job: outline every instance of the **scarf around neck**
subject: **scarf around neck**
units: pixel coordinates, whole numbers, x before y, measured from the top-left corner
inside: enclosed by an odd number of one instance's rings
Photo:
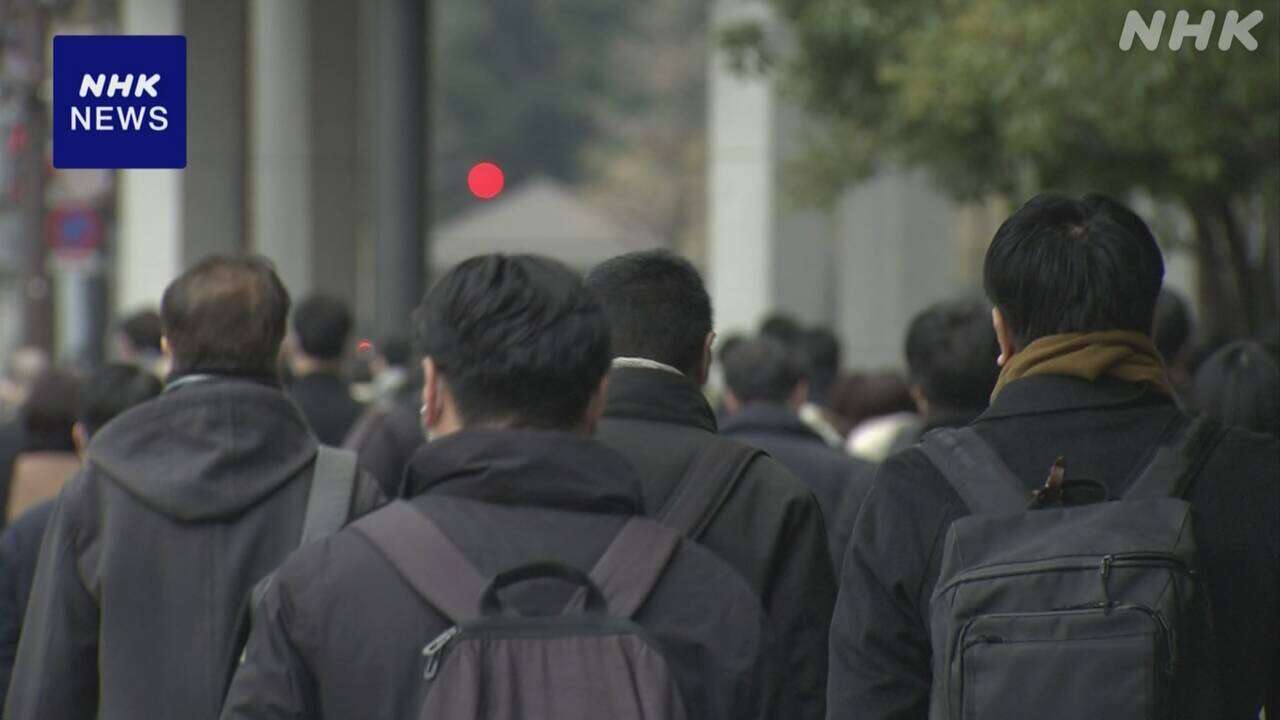
[[[1038,338],[1008,359],[1003,367],[991,396],[992,401],[1007,384],[1022,378],[1037,375],[1062,375],[1094,381],[1103,375],[1134,383],[1143,383],[1170,397],[1175,397],[1161,357],[1150,337],[1139,332],[1114,330],[1110,331],[1066,333]]]

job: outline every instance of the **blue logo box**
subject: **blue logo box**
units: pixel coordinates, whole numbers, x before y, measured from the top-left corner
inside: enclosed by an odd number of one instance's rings
[[[184,168],[186,164],[186,39],[182,36],[88,36],[60,35],[53,38],[53,112],[52,125],[53,165],[57,168]]]

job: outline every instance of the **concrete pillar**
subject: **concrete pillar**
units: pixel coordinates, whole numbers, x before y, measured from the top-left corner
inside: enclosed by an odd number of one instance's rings
[[[182,265],[186,266],[209,254],[236,252],[247,248],[245,204],[247,74],[245,69],[247,34],[247,0],[182,0],[183,25],[187,39],[188,109],[187,117],[188,165],[182,176]]]
[[[309,0],[250,0],[248,17],[249,31],[249,193],[248,232],[252,249],[273,259],[283,281],[296,298],[312,290],[312,237],[313,233],[311,85],[311,26],[312,4]]]
[[[144,306],[157,306],[167,284],[180,272],[182,261],[183,170],[120,170],[118,177],[119,217],[115,260],[116,280],[116,307],[124,313]],[[120,4],[121,32],[127,34],[179,34],[183,33],[182,0],[123,0]]]
[[[427,203],[425,180],[427,145],[426,103],[427,35],[426,3],[421,0],[372,0],[365,5],[370,42],[366,43],[369,73],[365,75],[372,97],[373,113],[366,124],[370,129],[370,225],[375,249],[374,330],[380,336],[409,334],[409,315],[421,300],[426,272],[425,256]]]
[[[708,282],[721,334],[753,331],[762,317],[772,310],[786,311],[809,323],[830,323],[833,319],[833,243],[829,214],[790,197],[782,179],[786,163],[799,152],[805,118],[800,109],[780,95],[775,76],[756,73],[744,75],[733,68],[725,51],[712,49],[709,73]],[[712,29],[751,20],[762,23],[776,40],[786,40],[769,6],[758,0],[721,0],[713,6]]]

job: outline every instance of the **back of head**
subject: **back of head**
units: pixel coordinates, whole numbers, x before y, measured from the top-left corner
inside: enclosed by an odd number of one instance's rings
[[[903,412],[915,412],[916,408],[905,380],[899,373],[888,371],[853,374],[839,382],[833,389],[831,409],[848,422],[851,427],[871,418]]]
[[[142,354],[157,354],[161,353],[162,322],[158,312],[149,309],[133,313],[120,322],[120,331],[132,352]]]
[[[291,298],[268,260],[254,256],[211,256],[199,262],[171,283],[165,291],[161,306],[161,319],[173,360],[173,372],[178,375],[196,372],[275,375],[280,346],[285,333]]]
[[[799,342],[804,356],[810,387],[810,398],[815,402],[823,405],[827,404],[830,390],[841,370],[842,355],[840,343],[834,332],[824,326],[804,331]]]
[[[467,426],[495,425],[548,429],[574,429],[583,422],[590,400],[608,371],[611,359],[609,324],[599,304],[575,273],[558,261],[536,256],[485,255],[466,260],[448,272],[427,294],[415,315],[422,348],[438,369]]]
[[[607,316],[611,332],[613,351],[616,356],[645,358],[667,364],[692,377],[700,372],[706,339],[712,328],[712,310],[709,296],[697,271],[688,261],[667,251],[656,250],[628,254],[613,258],[595,267],[586,277],[586,285],[597,297]]]
[[[292,327],[300,348],[307,355],[318,360],[326,361],[339,360],[343,356],[352,327],[351,313],[344,302],[331,296],[321,294],[311,296],[299,302],[293,314]]]
[[[790,315],[780,312],[774,312],[765,317],[761,322],[759,334],[789,345],[801,342],[803,338],[805,331],[802,325]]]
[[[985,407],[999,375],[999,368],[996,361],[999,351],[989,306],[981,300],[959,300],[935,304],[916,316],[908,329],[905,351],[911,383],[918,386],[931,406],[942,409],[965,410]]]
[[[54,369],[46,372],[34,382],[22,412],[25,435],[24,448],[29,451],[71,452],[75,450],[73,430],[79,408],[80,384],[77,378],[69,373]]]
[[[984,286],[989,299],[999,309],[1018,349],[1041,337],[1063,333],[1121,330],[1150,334],[1156,300],[1164,274],[1163,259],[1153,235],[1141,219],[1121,203],[1101,195],[1088,195],[1081,199],[1055,194],[1043,194],[1030,199],[1001,225],[987,251],[984,266]]]
[[[1251,340],[1227,344],[1205,360],[1197,370],[1194,380],[1194,393],[1197,409],[1206,415],[1229,425],[1244,427],[1254,431],[1280,436],[1280,367],[1263,346]]]
[[[108,364],[95,371],[83,386],[78,414],[78,420],[90,436],[107,424],[110,420],[132,407],[158,396],[162,389],[162,383],[153,375],[135,366],[126,364]]]
[[[413,354],[412,344],[408,339],[401,337],[391,337],[383,340],[379,345],[380,352],[387,365],[393,367],[407,367],[412,360]]]
[[[806,375],[801,359],[789,348],[771,337],[762,336],[754,339],[740,341],[722,355],[726,385],[741,404],[757,402],[786,404]]]

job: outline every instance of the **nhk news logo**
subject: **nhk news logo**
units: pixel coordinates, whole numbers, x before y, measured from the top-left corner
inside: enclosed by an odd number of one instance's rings
[[[182,168],[186,166],[186,42],[183,36],[78,36],[64,35],[53,38],[53,165],[58,168]]]

